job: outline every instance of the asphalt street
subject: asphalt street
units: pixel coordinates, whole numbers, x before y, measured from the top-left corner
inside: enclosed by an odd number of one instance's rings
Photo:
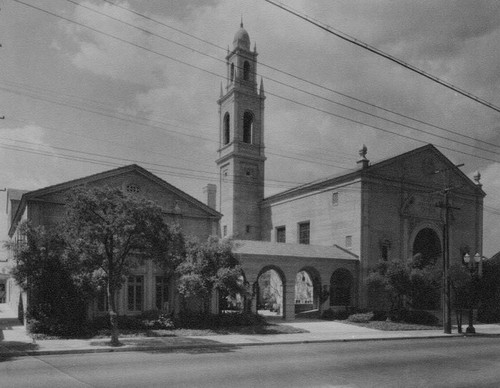
[[[194,349],[186,349],[165,353],[151,351],[145,352],[136,352],[18,357],[0,362],[0,387],[214,387],[500,387],[500,338],[457,338],[446,339],[425,339],[326,343]]]

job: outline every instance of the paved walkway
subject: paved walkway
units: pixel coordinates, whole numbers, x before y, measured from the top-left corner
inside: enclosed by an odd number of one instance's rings
[[[18,321],[15,314],[4,304],[0,304],[0,358],[29,355],[111,352],[122,351],[172,351],[211,347],[230,347],[264,345],[344,341],[383,340],[452,337],[464,336],[456,332],[456,327],[453,334],[444,334],[442,330],[388,331],[381,331],[332,321],[302,320],[279,323],[306,330],[308,333],[290,334],[242,335],[229,335],[170,337],[144,337],[120,338],[123,346],[114,348],[108,345],[109,339],[34,340],[26,332],[24,327]],[[500,337],[500,324],[479,324],[475,326],[477,335]]]

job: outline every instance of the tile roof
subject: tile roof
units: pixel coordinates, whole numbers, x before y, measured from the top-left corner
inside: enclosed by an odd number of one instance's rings
[[[234,247],[233,251],[237,254],[252,255],[263,255],[298,257],[325,258],[351,260],[359,260],[359,256],[336,245],[332,246],[326,246],[299,244],[283,243],[278,243],[263,241],[240,240],[233,241]]]

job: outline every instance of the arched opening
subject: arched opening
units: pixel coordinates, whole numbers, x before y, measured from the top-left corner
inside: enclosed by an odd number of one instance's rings
[[[425,228],[420,230],[416,236],[413,245],[413,256],[416,260],[420,269],[428,265],[434,265],[440,257],[442,252],[441,247],[441,243],[439,238],[437,234],[433,229],[429,228]]]
[[[230,82],[232,83],[234,79],[234,63],[231,63],[230,68]]]
[[[341,268],[334,271],[331,277],[330,282],[330,306],[340,306],[347,307],[351,306],[352,302],[353,276],[347,269]]]
[[[284,304],[284,278],[275,268],[269,268],[263,270],[259,276],[256,283],[257,287],[256,293],[257,303],[257,310],[259,314],[266,316],[283,316],[284,314],[283,308]]]
[[[424,267],[435,266],[437,262],[441,257],[442,251],[441,241],[436,231],[431,228],[422,228],[417,234],[413,243],[413,265],[417,268],[423,269]],[[416,309],[433,310],[438,309],[440,305],[441,291],[438,286],[424,282],[414,290],[412,298],[412,307]]]
[[[223,144],[225,145],[229,143],[230,141],[230,117],[229,113],[226,112],[224,116],[223,123]]]
[[[250,63],[247,61],[245,61],[243,67],[243,79],[246,81],[248,81],[250,77]]]
[[[248,111],[244,113],[243,120],[243,142],[246,143],[251,144],[252,142],[253,128],[253,114]]]

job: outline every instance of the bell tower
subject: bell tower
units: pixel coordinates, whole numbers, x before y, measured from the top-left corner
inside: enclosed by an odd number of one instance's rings
[[[257,56],[256,47],[251,51],[250,46],[250,38],[242,23],[235,36],[233,42],[233,49],[226,55],[227,76],[225,88],[221,85],[220,97],[218,101],[220,122],[219,146],[217,164],[220,176],[220,183],[218,210],[223,214],[221,225],[222,229],[222,236],[231,236],[236,239],[249,240],[260,240],[260,204],[264,196],[264,163],[266,159],[264,155],[264,91],[262,78],[259,89],[257,85]]]

